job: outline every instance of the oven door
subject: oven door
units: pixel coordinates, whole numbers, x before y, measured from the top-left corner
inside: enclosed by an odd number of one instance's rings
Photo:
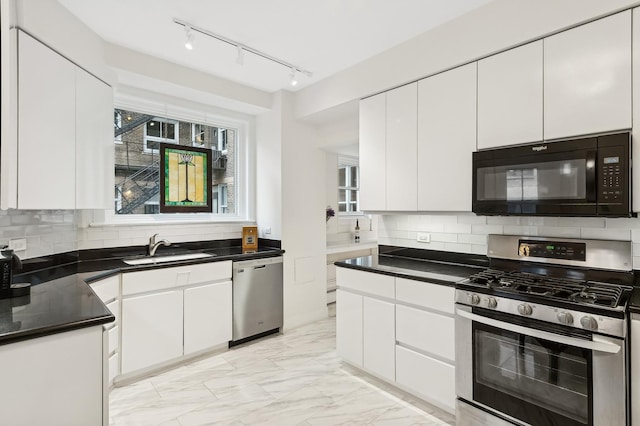
[[[472,211],[478,214],[518,215],[550,215],[595,216],[597,212],[597,193],[596,174],[597,138],[584,139],[499,149],[473,153],[473,196]]]
[[[492,312],[457,304],[456,309],[456,390],[458,398],[481,411],[494,414],[495,424],[504,424],[504,420],[523,425],[594,425],[626,425],[626,410],[625,350],[623,340],[575,331],[561,331],[565,327],[550,325],[545,331],[526,324],[520,317]],[[470,410],[459,410],[457,425],[476,424],[477,418],[467,415]]]

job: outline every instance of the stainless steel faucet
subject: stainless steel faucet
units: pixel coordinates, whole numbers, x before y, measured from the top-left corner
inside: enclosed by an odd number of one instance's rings
[[[165,239],[156,242],[156,237],[160,234],[153,234],[155,235],[151,236],[149,240],[148,251],[149,256],[154,256],[157,250],[160,245],[169,246],[171,245],[171,242]]]

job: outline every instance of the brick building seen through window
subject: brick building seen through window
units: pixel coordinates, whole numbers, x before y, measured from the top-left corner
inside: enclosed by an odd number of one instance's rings
[[[115,141],[115,212],[120,215],[131,214],[159,214],[160,167],[158,146],[161,142],[212,149],[212,187],[213,213],[236,214],[236,190],[235,155],[237,143],[237,130],[168,118],[121,109],[114,109]]]

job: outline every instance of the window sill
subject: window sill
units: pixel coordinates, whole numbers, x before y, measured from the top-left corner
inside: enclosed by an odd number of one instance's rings
[[[227,224],[231,223],[236,224],[242,223],[255,224],[255,221],[236,217],[214,217],[216,216],[188,218],[183,215],[176,217],[158,217],[154,214],[153,217],[119,218],[114,217],[110,220],[102,221],[93,221],[89,223],[88,227],[106,227],[129,226],[146,226],[169,225],[189,225],[208,224],[212,225],[219,224]]]

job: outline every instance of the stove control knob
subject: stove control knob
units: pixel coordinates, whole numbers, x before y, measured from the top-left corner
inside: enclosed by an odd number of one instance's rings
[[[586,315],[588,316],[583,316],[580,320],[580,322],[583,328],[589,330],[594,331],[598,329],[598,325],[597,321],[594,317],[590,316]]]
[[[468,300],[471,305],[478,305],[480,302],[480,296],[476,294],[471,294],[468,296]]]
[[[529,316],[532,314],[533,310],[531,306],[531,305],[524,303],[519,305],[518,305],[517,309],[519,314],[525,316]]]
[[[497,300],[493,297],[489,297],[487,300],[487,307],[493,309],[495,309],[497,306]]]
[[[574,320],[572,315],[568,312],[562,312],[558,313],[557,318],[560,323],[568,325],[572,325]]]

